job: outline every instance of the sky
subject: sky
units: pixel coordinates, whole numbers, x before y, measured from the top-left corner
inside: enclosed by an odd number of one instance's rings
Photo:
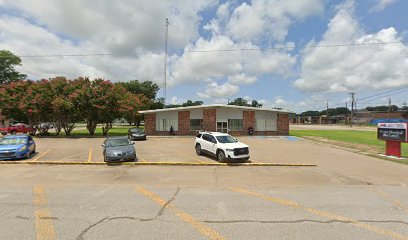
[[[58,76],[65,76],[72,79],[81,76],[107,79],[113,82],[135,80],[156,82],[161,88],[157,97],[163,96],[165,44],[165,18],[169,19],[168,33],[167,76],[167,104],[178,104],[190,99],[194,101],[200,100],[207,104],[226,103],[240,97],[249,101],[257,100],[267,107],[279,107],[299,113],[308,110],[321,110],[330,107],[350,106],[350,92],[356,93],[357,108],[388,104],[390,97],[392,103],[401,106],[408,98],[408,0],[254,0],[250,1],[228,0],[196,0],[192,1],[176,0],[151,0],[147,1],[121,0],[116,1],[106,0],[0,0],[0,48],[11,51],[22,58],[22,65],[17,68],[33,80],[46,79]]]

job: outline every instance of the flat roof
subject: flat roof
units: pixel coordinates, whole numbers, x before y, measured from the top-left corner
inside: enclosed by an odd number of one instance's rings
[[[218,104],[213,104],[209,105],[205,105],[191,106],[185,107],[169,108],[152,110],[137,111],[140,113],[148,113],[146,114],[153,113],[170,111],[174,111],[187,110],[194,109],[213,108],[228,108],[239,109],[257,111],[265,111],[281,113],[286,113],[288,114],[293,112],[291,112],[286,110],[282,110],[269,108],[260,108],[256,107],[238,106],[234,105]]]

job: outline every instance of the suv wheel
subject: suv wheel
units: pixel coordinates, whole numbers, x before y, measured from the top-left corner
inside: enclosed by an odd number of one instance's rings
[[[202,154],[201,147],[198,143],[195,148],[196,149],[196,153],[197,155],[201,155]]]
[[[225,160],[225,156],[224,152],[220,150],[219,152],[218,150],[217,157],[218,161],[220,162],[224,162]]]

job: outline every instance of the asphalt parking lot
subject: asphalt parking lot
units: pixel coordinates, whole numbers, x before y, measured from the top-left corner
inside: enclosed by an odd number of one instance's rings
[[[92,163],[103,162],[102,144],[105,138],[36,138],[37,149],[37,153],[27,160],[20,160],[23,161],[39,162]],[[145,141],[134,141],[135,145],[138,161],[146,163],[150,162],[155,163],[165,162],[170,163],[217,163],[216,159],[209,156],[197,156],[195,153],[194,145],[195,137],[150,137]],[[276,154],[297,145],[306,144],[302,140],[295,137],[239,137],[239,141],[246,143],[250,146],[250,150],[251,158],[249,163],[274,163],[297,164],[307,164],[307,162],[301,158],[289,158],[285,156],[287,154]]]
[[[202,164],[198,166],[157,166],[126,164],[110,166],[103,164],[102,149],[103,138],[36,138],[38,153],[31,158],[17,162],[43,163],[47,162],[80,163],[80,165],[30,164],[0,164],[0,239],[130,239],[296,239],[408,239],[408,166],[330,147],[311,143],[295,137],[239,137],[238,139],[250,146],[251,164],[262,163],[285,163],[287,166],[205,166],[205,163],[217,163],[214,158],[195,155],[193,137],[151,137],[146,141],[135,141],[139,162],[149,163],[172,162]],[[313,164],[313,167],[290,166],[292,164]],[[101,163],[95,165],[86,163]]]

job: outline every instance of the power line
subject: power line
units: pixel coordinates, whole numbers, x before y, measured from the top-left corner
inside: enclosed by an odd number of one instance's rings
[[[358,100],[362,100],[378,96],[389,93],[402,90],[403,89],[408,88],[408,87],[405,87],[401,88],[390,90],[376,94],[369,96],[358,99]]]
[[[41,58],[64,57],[81,57],[104,56],[132,56],[152,54],[159,54],[156,52],[136,52],[134,53],[94,53],[72,54],[55,54],[33,55],[20,55],[19,58]],[[280,50],[284,50],[300,48],[296,46],[283,46],[279,47],[259,48],[244,48],[222,49],[208,49],[186,50],[182,53],[200,53],[223,52],[228,52],[251,51],[257,51]],[[403,43],[402,41],[395,41],[393,42],[389,42],[367,43],[359,43],[341,44],[319,45],[309,45],[304,47],[304,49],[311,48],[328,48],[351,47],[360,47],[379,46],[383,45]],[[0,58],[8,58],[10,57],[4,56],[0,56]]]

